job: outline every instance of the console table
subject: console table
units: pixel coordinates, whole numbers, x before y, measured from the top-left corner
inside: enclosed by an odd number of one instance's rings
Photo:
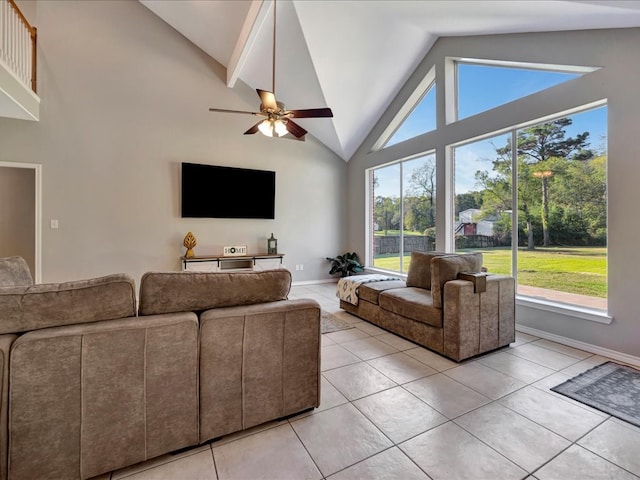
[[[254,255],[234,256],[205,256],[181,257],[182,266],[183,270],[191,271],[210,272],[252,271],[257,271],[273,269],[284,268],[282,263],[284,254],[258,254]]]

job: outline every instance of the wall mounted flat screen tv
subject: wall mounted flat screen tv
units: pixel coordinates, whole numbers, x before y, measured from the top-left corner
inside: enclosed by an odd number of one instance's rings
[[[269,171],[189,163],[183,162],[181,168],[181,213],[183,218],[229,218],[252,219],[275,219],[275,171]]]

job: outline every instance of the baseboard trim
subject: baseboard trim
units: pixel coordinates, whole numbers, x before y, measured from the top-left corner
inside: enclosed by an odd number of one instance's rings
[[[635,356],[612,350],[554,334],[516,323],[516,330],[524,333],[529,334],[582,350],[599,355],[617,360],[630,365],[640,366],[640,357]]]

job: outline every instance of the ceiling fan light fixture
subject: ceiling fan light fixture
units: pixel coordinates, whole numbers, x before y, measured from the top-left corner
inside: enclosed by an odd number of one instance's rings
[[[285,124],[282,120],[278,119],[278,120],[274,121],[273,127],[278,137],[282,137],[288,133],[288,131]]]
[[[269,137],[273,137],[273,127],[272,123],[269,119],[265,119],[264,121],[260,123],[258,127],[261,133],[266,136]]]
[[[280,119],[266,119],[258,125],[259,131],[264,135],[268,137],[272,137],[274,136],[281,137],[287,134],[288,132],[285,122]]]
[[[333,117],[331,109],[327,107],[310,109],[294,110],[286,110],[284,103],[277,101],[275,97],[276,47],[276,0],[273,0],[273,47],[272,70],[272,92],[260,89],[256,89],[261,102],[259,112],[242,111],[225,109],[212,108],[208,110],[217,112],[248,114],[263,117],[264,121],[259,121],[246,131],[245,135],[255,134],[259,131],[267,137],[283,137],[292,134],[286,138],[292,138],[303,141],[307,131],[291,119],[296,118],[310,118]]]

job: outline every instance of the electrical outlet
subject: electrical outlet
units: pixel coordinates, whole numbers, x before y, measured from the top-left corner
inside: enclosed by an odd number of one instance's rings
[[[53,229],[58,229],[59,227],[59,223],[57,219],[51,219],[50,222],[50,228]]]
[[[300,269],[300,265],[296,265],[295,268],[296,271],[299,271]]]
[[[302,263],[300,266],[300,270],[303,270],[304,269],[304,265]]]

